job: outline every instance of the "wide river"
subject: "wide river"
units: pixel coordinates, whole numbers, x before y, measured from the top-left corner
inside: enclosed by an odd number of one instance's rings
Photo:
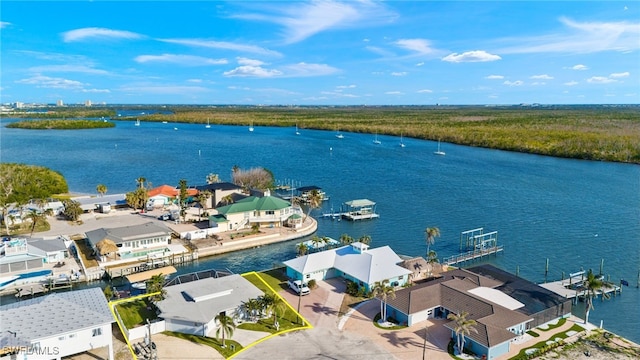
[[[555,280],[581,269],[593,269],[597,274],[604,259],[604,275],[617,284],[622,278],[630,282],[621,295],[604,302],[596,301],[589,320],[636,342],[640,342],[640,292],[638,288],[640,265],[640,166],[623,164],[573,160],[446,144],[440,145],[446,156],[433,155],[438,143],[404,138],[405,148],[399,146],[400,138],[379,136],[380,144],[373,144],[374,135],[347,133],[339,140],[334,132],[301,129],[298,136],[293,128],[256,127],[251,133],[246,126],[212,126],[180,124],[117,122],[116,128],[91,130],[47,131],[8,129],[3,126],[14,119],[3,119],[0,137],[0,161],[43,165],[63,173],[72,192],[95,194],[96,185],[105,184],[110,194],[128,192],[135,188],[137,178],[144,177],[155,186],[166,184],[177,186],[180,179],[186,179],[189,185],[203,185],[208,173],[216,173],[229,182],[232,167],[237,164],[240,168],[263,167],[270,169],[279,182],[320,186],[331,198],[311,213],[316,215],[338,208],[345,201],[364,198],[376,201],[380,219],[354,223],[319,218],[318,235],[339,238],[344,232],[354,237],[371,235],[373,247],[388,245],[401,255],[425,256],[424,228],[438,226],[442,234],[432,247],[441,258],[459,253],[461,231],[482,227],[487,231],[498,231],[498,243],[505,246],[505,252],[486,261],[535,282],[545,281],[545,262],[549,259],[548,281]],[[238,273],[269,268],[295,255],[294,241],[200,260],[197,264],[181,267],[180,274],[206,268],[228,268]],[[580,302],[574,312],[583,317],[584,305]]]

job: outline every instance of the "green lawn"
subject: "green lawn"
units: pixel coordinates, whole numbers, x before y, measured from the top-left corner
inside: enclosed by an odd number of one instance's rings
[[[531,356],[539,356],[543,353],[553,348],[561,345],[561,342],[556,342],[549,346],[546,342],[549,340],[544,340],[546,341],[541,341],[533,345],[523,349],[519,353],[519,354],[509,359],[511,360],[515,360],[528,359],[533,357]],[[557,338],[564,340],[568,337],[567,333],[570,331],[580,332],[585,329],[575,323],[570,329],[560,332],[550,337],[551,341]],[[531,349],[533,348],[538,349],[537,353],[530,355],[526,354],[527,349]]]
[[[225,339],[225,347],[221,346],[221,342],[214,338],[204,337],[193,335],[175,332],[165,331],[163,334],[183,339],[191,342],[205,345],[213,348],[226,358],[228,358],[235,353],[242,349],[242,345],[235,341],[229,339]]]
[[[146,324],[146,319],[152,320],[157,318],[154,306],[147,303],[144,299],[137,300],[118,304],[115,308],[120,316],[126,328],[130,329],[140,325]]]

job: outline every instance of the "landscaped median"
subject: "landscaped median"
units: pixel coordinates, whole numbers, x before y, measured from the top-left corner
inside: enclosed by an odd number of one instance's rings
[[[214,349],[227,359],[234,357],[248,348],[267,340],[274,336],[293,331],[312,328],[311,324],[278,294],[277,289],[285,288],[286,280],[276,270],[262,273],[252,272],[240,275],[263,292],[262,299],[270,299],[271,303],[268,307],[252,311],[256,317],[237,324],[235,320],[225,331],[225,335],[217,338],[167,331],[163,331],[164,321],[150,322],[158,318],[154,304],[150,301],[149,297],[160,294],[159,292],[141,295],[129,298],[116,300],[109,302],[109,306],[130,351],[134,359],[138,359],[139,343],[133,344],[131,339],[143,338],[148,334],[147,319],[150,323],[152,334],[157,332],[207,346]],[[233,339],[234,331],[239,329],[244,332],[243,340],[250,340],[249,344],[243,344]],[[249,299],[241,306],[246,306],[254,300],[257,304],[259,299]],[[157,343],[158,350],[162,348],[162,343]],[[260,337],[261,332],[267,335]],[[254,334],[249,337],[245,334]]]

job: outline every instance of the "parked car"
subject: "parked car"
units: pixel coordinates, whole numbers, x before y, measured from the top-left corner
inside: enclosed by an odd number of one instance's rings
[[[289,279],[288,284],[291,289],[298,294],[302,296],[310,294],[310,290],[308,286],[300,280]]]
[[[161,215],[160,214],[159,219],[165,221],[170,219],[171,217],[172,216],[168,213],[165,213]]]

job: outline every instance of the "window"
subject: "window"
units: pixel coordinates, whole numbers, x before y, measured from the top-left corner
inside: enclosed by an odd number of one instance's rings
[[[92,330],[92,336],[94,337],[102,335],[102,329],[100,328],[96,328]]]
[[[60,336],[59,335],[58,340],[61,341],[65,340],[66,337],[63,335],[64,336]]]
[[[73,334],[69,334],[68,336],[70,340],[71,339],[76,337],[76,334],[74,333]]]
[[[272,210],[267,210],[266,213],[266,215],[273,215],[276,213]]]

